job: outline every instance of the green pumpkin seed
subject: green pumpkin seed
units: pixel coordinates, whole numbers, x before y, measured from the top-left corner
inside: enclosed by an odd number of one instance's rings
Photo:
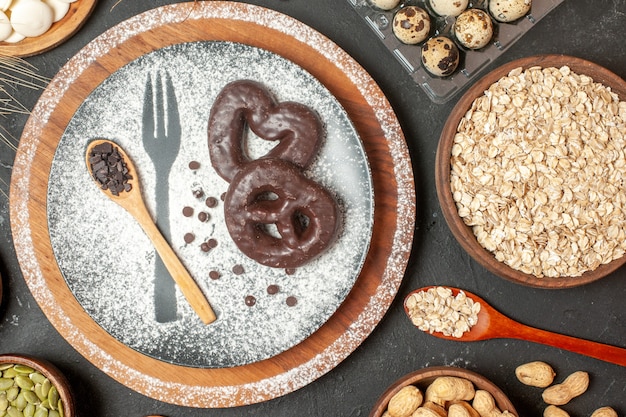
[[[44,395],[42,391],[42,384],[38,383],[36,383],[34,387],[33,391],[40,401],[42,401],[46,399],[47,397],[47,393]]]
[[[31,390],[34,388],[34,384],[32,380],[28,377],[24,375],[17,375],[14,380],[16,385],[24,390]]]
[[[56,387],[52,386],[48,394],[48,401],[52,410],[56,410],[60,398],[57,390]]]
[[[19,373],[12,367],[3,372],[3,377],[6,378],[14,378]]]
[[[60,415],[58,411],[54,410],[50,410],[48,416],[49,417],[60,417]]]
[[[13,364],[9,363],[4,363],[0,364],[0,371],[3,371],[12,367],[13,367]]]
[[[39,404],[42,402],[41,401],[37,395],[32,391],[24,391],[21,393],[25,396],[24,397],[29,404]]]
[[[13,368],[20,374],[30,374],[34,372],[36,371],[32,368],[28,366],[21,364],[16,364]]]
[[[10,378],[6,378],[2,377],[4,378],[0,378],[0,391],[6,391],[11,387],[14,385],[14,380]]]
[[[38,407],[33,417],[48,417],[48,411],[47,409],[42,407]]]
[[[35,409],[36,409],[34,404],[28,404],[24,410],[23,411],[24,417],[34,417]]]
[[[43,394],[46,399],[48,396],[48,394],[52,386],[51,382],[50,380],[46,378],[42,383],[42,388],[41,390],[42,396]]]
[[[5,417],[7,413],[7,411],[6,410],[2,410],[1,412],[0,410],[0,417]]]
[[[19,387],[15,386],[13,386],[7,390],[6,392],[7,400],[10,402],[14,402],[17,397],[20,391]]]
[[[0,411],[6,411],[9,405],[9,402],[6,397],[6,394],[2,395],[0,395]]]
[[[7,416],[10,417],[24,417],[23,412],[15,408],[12,407],[7,410]]]
[[[35,383],[43,383],[43,382],[46,378],[45,376],[38,372],[34,372],[30,374],[29,373],[29,378]]]
[[[20,392],[20,393],[16,399],[14,405],[18,410],[22,411],[26,407],[28,403],[24,396],[24,392]]]
[[[60,417],[64,417],[64,408],[63,403],[61,399],[59,399],[58,406],[57,405],[57,410],[59,414]]]

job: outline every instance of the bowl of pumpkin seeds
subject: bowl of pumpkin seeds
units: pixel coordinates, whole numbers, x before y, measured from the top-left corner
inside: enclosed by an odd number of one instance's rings
[[[0,417],[75,417],[74,406],[68,382],[62,373],[52,364],[44,360],[24,355],[14,354],[0,355]]]

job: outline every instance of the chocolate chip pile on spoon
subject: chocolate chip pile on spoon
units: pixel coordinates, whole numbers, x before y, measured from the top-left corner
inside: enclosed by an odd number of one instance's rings
[[[91,171],[94,178],[103,190],[109,190],[113,195],[118,196],[122,191],[129,192],[133,187],[127,182],[132,179],[126,164],[117,148],[110,143],[105,142],[94,146],[88,157]]]

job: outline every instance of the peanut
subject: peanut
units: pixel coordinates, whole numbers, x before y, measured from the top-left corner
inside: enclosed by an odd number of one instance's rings
[[[616,411],[612,408],[607,406],[599,408],[592,413],[591,417],[618,417],[618,415]]]
[[[431,402],[425,402],[422,406],[422,407],[427,408],[435,412],[441,417],[447,417],[448,412],[447,411],[444,407],[438,404]]]
[[[425,399],[427,401],[433,402],[442,406],[445,406],[447,401],[471,400],[474,396],[475,390],[472,382],[463,378],[455,377],[445,376],[436,378],[429,386],[426,390]]]
[[[568,413],[564,410],[554,405],[548,405],[544,410],[543,416],[546,417],[570,417],[569,413]]]
[[[387,409],[391,417],[410,417],[418,407],[422,404],[423,396],[420,390],[416,387],[412,385],[407,385],[397,392],[389,401]]]
[[[588,373],[581,371],[577,371],[568,376],[561,384],[554,385],[546,389],[542,394],[542,398],[546,404],[557,405],[563,405],[568,403],[573,398],[582,394],[587,390],[589,383],[589,378]]]
[[[556,374],[551,366],[545,362],[537,361],[532,362],[521,365],[516,368],[515,373],[519,381],[527,385],[536,387],[545,388],[552,384],[553,381]]]
[[[495,404],[495,400],[492,395],[488,391],[482,390],[476,390],[474,398],[472,402],[473,408],[478,412],[481,417],[497,417],[502,415],[502,413]]]
[[[438,413],[429,408],[421,406],[410,416],[413,417],[440,417]]]
[[[450,405],[448,409],[448,417],[480,417],[480,415],[469,403],[464,401],[459,401],[461,402],[456,402]]]

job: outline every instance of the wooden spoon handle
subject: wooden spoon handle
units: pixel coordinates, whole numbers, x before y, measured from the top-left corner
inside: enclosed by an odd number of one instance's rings
[[[517,323],[517,325],[513,325],[508,329],[512,332],[507,336],[518,339],[530,341],[554,347],[573,352],[618,365],[626,366],[626,349],[610,345],[600,343],[534,328]]]
[[[165,266],[187,300],[191,306],[205,324],[208,324],[216,320],[216,316],[202,291],[195,281],[190,275],[176,254],[155,225],[151,220],[139,221],[143,229],[153,243]]]

